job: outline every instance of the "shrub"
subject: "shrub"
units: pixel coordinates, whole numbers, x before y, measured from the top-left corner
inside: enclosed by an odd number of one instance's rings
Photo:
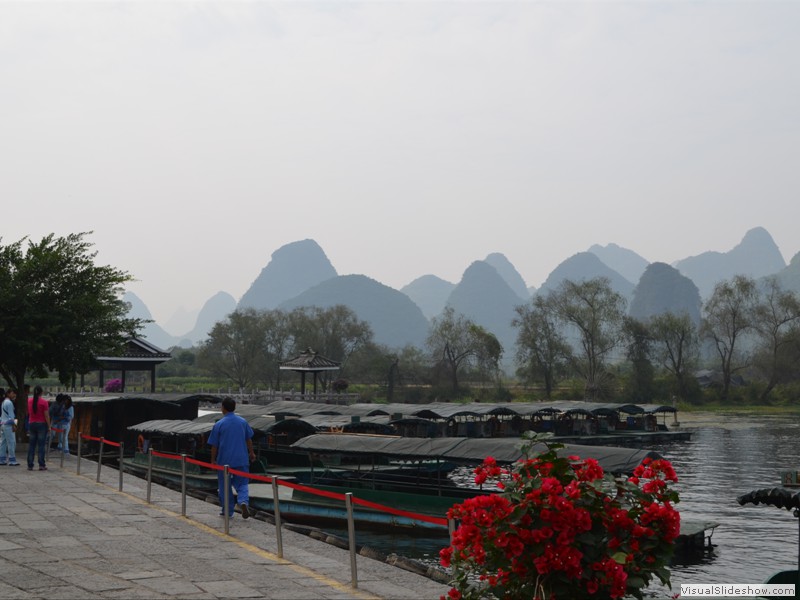
[[[562,445],[546,444],[547,450],[538,456],[521,460],[508,470],[499,467],[491,457],[475,470],[477,485],[494,479],[501,489],[500,493],[472,498],[450,509],[448,516],[461,522],[453,535],[451,546],[442,550],[440,556],[443,566],[452,568],[454,579],[448,598],[457,599],[493,598],[550,600],[620,598],[628,594],[642,599],[641,591],[655,576],[669,586],[668,564],[679,529],[679,513],[672,507],[679,499],[667,484],[678,480],[669,461],[646,459],[629,478],[617,478],[606,474],[595,460],[559,456],[556,451]]]
[[[114,379],[107,381],[104,387],[104,392],[115,393],[122,392],[123,388],[121,379]]]

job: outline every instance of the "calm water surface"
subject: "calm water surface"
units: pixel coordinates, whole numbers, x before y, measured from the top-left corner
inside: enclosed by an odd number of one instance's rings
[[[673,463],[680,480],[677,487],[682,499],[678,507],[684,520],[716,521],[719,525],[712,538],[713,552],[684,564],[675,564],[672,568],[673,591],[679,591],[680,583],[761,583],[774,571],[798,568],[798,521],[790,511],[762,505],[739,505],[735,498],[754,489],[779,486],[781,471],[800,468],[800,420],[796,417],[753,417],[681,414],[682,428],[693,432],[691,441],[653,447]],[[433,563],[446,538],[421,539],[404,536],[380,536],[358,532],[357,543]],[[670,592],[659,585],[650,587],[645,594],[650,597],[669,597]]]

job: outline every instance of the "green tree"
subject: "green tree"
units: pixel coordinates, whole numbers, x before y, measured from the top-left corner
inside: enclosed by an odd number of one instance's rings
[[[342,371],[346,368],[347,362],[351,355],[362,346],[372,340],[373,333],[370,325],[365,321],[359,320],[354,311],[345,305],[337,305],[329,308],[311,307],[304,307],[293,310],[289,315],[289,324],[294,336],[294,352],[298,353],[311,348],[327,358],[341,363]]]
[[[226,320],[216,323],[210,332],[206,341],[202,343],[197,355],[197,364],[216,376],[228,379],[241,389],[251,387],[262,378],[265,367],[265,359],[263,348],[265,336],[265,320],[262,313],[251,308],[231,312]]]
[[[345,374],[340,372],[339,376],[345,376],[349,380],[372,385],[385,385],[391,365],[397,360],[396,353],[386,346],[369,342],[362,345],[349,357]]]
[[[512,323],[519,330],[517,340],[517,354],[518,374],[528,381],[543,381],[546,397],[550,399],[558,380],[565,375],[572,356],[572,351],[562,332],[563,326],[549,298],[537,296],[528,304],[515,307],[517,315]]]
[[[553,305],[560,319],[576,332],[578,351],[573,354],[572,366],[585,382],[585,399],[596,400],[607,394],[607,383],[610,378],[606,365],[609,356],[619,345],[623,338],[623,320],[626,310],[626,301],[622,296],[613,291],[607,278],[601,277],[579,282],[565,280],[552,295]]]
[[[722,386],[720,398],[724,403],[728,398],[733,375],[748,368],[752,356],[744,348],[744,342],[748,333],[752,332],[754,320],[754,312],[758,298],[756,284],[753,279],[743,276],[736,276],[731,280],[724,281],[717,284],[711,296],[704,306],[704,316],[701,327],[703,337],[711,342],[719,360],[722,376]]]
[[[627,344],[626,358],[630,364],[631,370],[625,396],[628,401],[634,403],[646,403],[651,402],[655,394],[654,378],[655,370],[651,361],[653,343],[654,341],[647,325],[641,321],[632,317],[625,317],[623,323]]]
[[[766,384],[761,393],[761,402],[765,401],[776,385],[793,379],[800,361],[800,297],[795,293],[783,289],[777,279],[773,277],[766,280],[753,311],[752,323],[759,341],[752,363],[765,379]]]
[[[459,375],[468,367],[474,366],[486,370],[497,370],[502,351],[502,347],[496,337],[462,314],[457,314],[452,307],[448,305],[439,317],[433,319],[426,342],[427,347],[432,357],[447,372],[453,392],[459,390]]]
[[[650,319],[649,327],[654,343],[653,351],[657,361],[663,368],[671,374],[675,381],[675,387],[680,398],[685,401],[690,399],[694,385],[692,372],[697,364],[699,349],[697,327],[688,312],[677,314],[667,312],[655,316]]]
[[[370,341],[372,334],[368,323],[358,320],[353,312],[343,305],[325,309],[315,307],[295,309],[289,313],[278,310],[258,310],[250,308],[236,311],[225,320],[216,324],[198,351],[198,365],[214,375],[229,379],[240,388],[251,387],[260,382],[270,386],[281,387],[280,363],[309,348],[344,365],[352,353],[362,345]],[[328,378],[321,381],[326,387]]]
[[[162,364],[157,367],[157,373],[159,377],[187,377],[198,376],[203,372],[200,368],[196,366],[197,349],[193,348],[175,348],[171,351],[172,357],[169,361]]]
[[[479,375],[486,381],[499,385],[500,381],[500,368],[499,364],[503,353],[503,347],[495,335],[477,324],[473,324],[470,329],[470,333],[475,341],[477,350],[475,356],[475,366]]]
[[[96,253],[86,238],[89,232],[57,237],[51,233],[37,243],[24,239],[8,245],[0,245],[0,373],[12,389],[23,390],[26,374],[41,378],[54,370],[63,384],[74,382],[76,373],[87,373],[94,365],[96,356],[116,354],[123,348],[126,339],[134,335],[143,324],[142,320],[127,318],[128,306],[122,299],[123,285],[133,279],[129,274],[114,267],[95,265]],[[24,414],[24,399],[20,393],[17,400],[18,414]]]
[[[280,389],[283,371],[280,370],[280,363],[289,358],[294,348],[295,342],[295,337],[292,327],[293,322],[289,314],[280,310],[269,310],[262,313],[262,325],[264,337],[262,343],[263,359],[264,357],[263,369],[260,379],[265,385],[275,389]]]

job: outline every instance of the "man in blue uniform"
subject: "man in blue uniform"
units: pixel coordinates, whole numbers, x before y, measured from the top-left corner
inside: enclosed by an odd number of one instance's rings
[[[221,465],[227,465],[232,469],[244,472],[249,472],[249,464],[256,459],[252,443],[254,432],[246,420],[235,413],[236,402],[231,398],[227,396],[222,402],[222,409],[223,417],[216,422],[208,438],[208,443],[211,447],[211,463]],[[233,516],[234,504],[232,486],[236,491],[243,519],[247,519],[250,515],[249,506],[249,479],[245,477],[231,474],[230,479],[231,486],[227,491],[229,502],[229,516]],[[221,508],[220,515],[224,515],[224,502],[225,496],[223,471],[218,471],[218,491]]]

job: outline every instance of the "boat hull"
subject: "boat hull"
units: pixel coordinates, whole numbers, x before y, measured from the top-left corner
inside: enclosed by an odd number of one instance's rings
[[[800,587],[800,572],[797,570],[787,570],[785,571],[780,571],[775,573],[767,579],[764,583],[769,584],[781,585],[786,584],[794,584],[796,592]],[[777,600],[781,598],[786,598],[786,596],[759,596],[767,600]]]
[[[353,518],[356,525],[360,528],[383,530],[400,530],[423,533],[434,531],[446,531],[446,526],[441,523],[433,523],[410,516],[419,515],[441,519],[446,519],[447,510],[462,499],[445,497],[418,495],[405,493],[367,490],[352,490],[335,486],[313,486],[313,489],[342,494],[352,491],[356,498],[411,513],[411,515],[399,515],[353,503]],[[333,524],[340,526],[347,520],[347,510],[345,501],[317,495],[309,491],[292,489],[290,497],[279,496],[280,516],[288,521],[318,525]],[[262,493],[251,485],[250,498],[250,505],[258,510],[274,513],[275,507],[271,492],[267,494]],[[282,490],[287,488],[280,486]]]

